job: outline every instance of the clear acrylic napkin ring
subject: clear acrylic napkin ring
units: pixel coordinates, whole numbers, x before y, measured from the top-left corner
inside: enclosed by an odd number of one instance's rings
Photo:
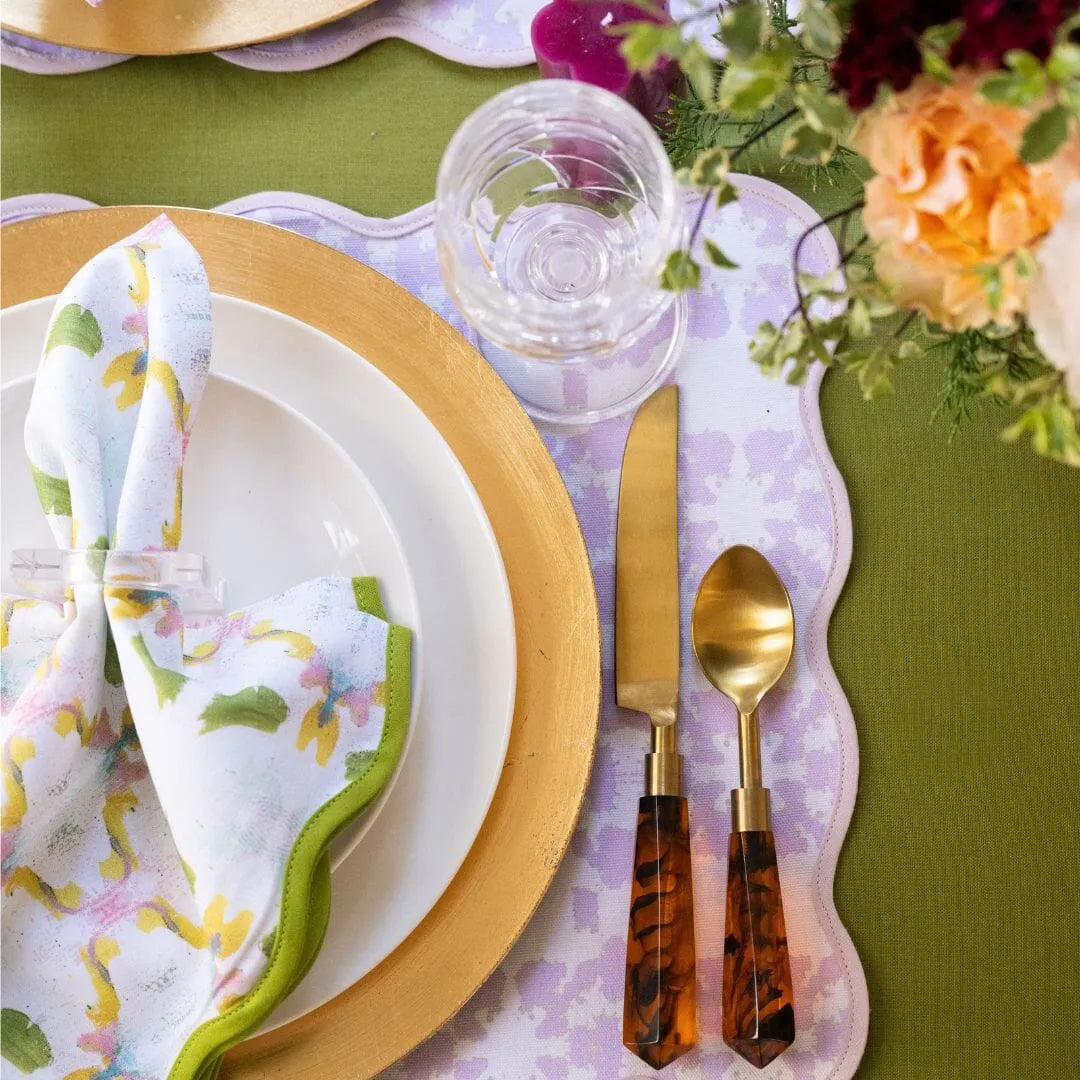
[[[11,573],[18,587],[28,595],[53,600],[63,600],[67,587],[78,584],[95,584],[167,592],[177,600],[185,617],[221,614],[225,609],[225,581],[212,575],[208,561],[201,555],[176,551],[136,552],[96,549],[18,549],[12,552]]]

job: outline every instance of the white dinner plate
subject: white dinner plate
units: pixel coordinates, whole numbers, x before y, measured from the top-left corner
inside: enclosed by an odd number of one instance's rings
[[[405,939],[433,906],[463,862],[481,826],[499,780],[512,722],[516,679],[515,631],[508,584],[495,536],[465,471],[430,421],[385,375],[334,339],[301,322],[250,302],[214,295],[213,372],[239,379],[296,409],[336,442],[369,479],[396,527],[417,594],[424,644],[420,665],[424,694],[412,744],[377,822],[334,872],[331,920],[324,946],[310,973],[266,1025],[273,1028],[317,1007],[357,981]],[[4,310],[0,319],[5,380],[27,375],[34,371],[53,301],[45,298]],[[196,520],[184,534],[184,548],[196,551]],[[382,578],[383,569],[372,564],[363,570]],[[219,568],[228,575],[229,565],[217,559]],[[209,426],[206,413],[195,424]]]
[[[276,399],[234,379],[212,374],[199,406],[185,468],[182,550],[206,556],[214,572],[225,578],[227,609],[235,609],[279,593],[308,578],[331,574],[377,576],[389,617],[415,630],[414,656],[422,649],[417,598],[400,541],[382,503],[360,469],[337,444],[301,414]],[[12,551],[18,548],[51,548],[55,546],[27,467],[22,435],[33,387],[33,375],[6,382],[0,392],[0,471],[3,513],[0,517],[0,574],[5,592],[19,592],[9,573]],[[346,857],[383,808],[402,766],[419,716],[421,662],[413,670],[408,737],[394,774],[374,802],[333,843],[330,856],[335,867]]]

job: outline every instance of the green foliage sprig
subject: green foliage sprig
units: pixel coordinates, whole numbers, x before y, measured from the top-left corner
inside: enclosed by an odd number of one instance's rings
[[[835,160],[853,119],[844,99],[830,88],[827,60],[841,44],[842,27],[826,0],[806,0],[798,25],[788,18],[784,0],[770,0],[768,8],[754,0],[743,1],[711,13],[718,19],[717,39],[726,47],[726,58],[721,64],[711,59],[699,41],[682,37],[682,23],[628,23],[616,29],[626,36],[621,49],[631,68],[648,71],[663,55],[676,59],[686,72],[697,108],[676,117],[669,140],[682,164],[679,178],[706,195],[684,250],[672,253],[662,279],[666,288],[689,288],[700,279],[700,269],[692,254],[709,203],[720,207],[735,197],[728,176],[729,168],[747,152],[775,134],[781,161],[820,169]],[[733,123],[750,125],[741,137],[729,143],[723,137]],[[714,244],[705,251],[712,262],[715,249]],[[725,256],[717,265],[731,263]],[[706,144],[705,135],[717,136]]]
[[[707,13],[718,19],[716,35],[725,47],[725,60],[713,61],[697,40],[683,38],[682,25],[633,24],[622,28],[624,54],[633,67],[646,70],[661,56],[675,57],[688,76],[689,94],[674,103],[664,137],[680,179],[704,195],[686,247],[670,255],[661,279],[665,289],[682,290],[699,286],[702,270],[693,255],[706,213],[738,198],[729,174],[736,162],[745,170],[765,148],[778,157],[781,171],[790,168],[835,182],[837,175],[865,178],[865,161],[844,143],[855,119],[829,79],[831,62],[842,42],[851,4],[804,0],[798,20],[789,19],[784,0],[742,0]],[[861,227],[860,199],[808,229],[796,243],[792,271],[798,301],[781,324],[763,323],[751,343],[751,357],[765,373],[800,383],[814,362],[837,367],[853,375],[867,400],[893,392],[896,372],[905,363],[928,358],[943,365],[944,385],[935,414],[949,417],[954,432],[975,407],[987,403],[1013,407],[1017,418],[1002,434],[1008,441],[1027,436],[1038,453],[1080,467],[1080,420],[1059,372],[1040,352],[1023,319],[1015,327],[946,332],[915,311],[899,309],[889,289],[873,272],[871,244]],[[986,75],[979,90],[988,100],[1021,106],[1043,105],[1024,133],[1020,156],[1031,164],[1051,158],[1080,118],[1080,47],[1069,39],[1080,24],[1080,16],[1063,26],[1046,62],[1019,50],[1006,55],[1006,70]],[[953,22],[927,30],[918,41],[925,73],[946,83],[955,77],[947,57],[963,26]],[[833,227],[840,250],[840,268],[823,276],[804,273],[800,262],[805,243],[817,228]],[[977,271],[991,311],[996,310],[1008,261],[1021,275],[1033,272],[1034,258],[1021,250]],[[706,259],[721,269],[735,265],[714,241],[702,244]]]

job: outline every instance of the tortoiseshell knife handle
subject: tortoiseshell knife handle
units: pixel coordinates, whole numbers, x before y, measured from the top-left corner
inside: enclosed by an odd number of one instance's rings
[[[693,894],[687,799],[676,795],[644,795],[639,803],[627,949],[623,1033],[624,1045],[654,1069],[660,1069],[691,1049],[696,1042],[697,1028]]]
[[[733,832],[730,836],[725,928],[722,1010],[722,1030],[725,1043],[758,1069],[765,1067],[795,1041],[792,979],[774,840],[772,831]]]

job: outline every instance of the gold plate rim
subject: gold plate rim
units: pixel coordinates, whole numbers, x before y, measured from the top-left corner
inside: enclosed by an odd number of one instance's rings
[[[75,211],[4,226],[0,307],[56,294],[92,255],[166,211],[202,253],[213,291],[268,306],[327,333],[385,372],[425,413],[457,455],[488,513],[506,565],[515,614],[518,663],[515,712],[505,765],[487,817],[461,869],[427,917],[387,959],[331,1002],[281,1028],[243,1044],[228,1054],[222,1075],[233,1080],[323,1080],[374,1076],[431,1035],[457,1011],[489,976],[525,928],[562,861],[583,802],[597,737],[601,685],[599,613],[587,550],[569,494],[535,427],[483,358],[454,330],[411,294],[370,268],[326,246],[275,226],[209,211],[141,206]]]
[[[148,0],[135,4],[108,4],[94,8],[84,0],[4,0],[1,24],[3,29],[53,44],[114,54],[153,55],[178,55],[227,50],[282,38],[335,21],[370,5],[375,0],[212,0]]]

